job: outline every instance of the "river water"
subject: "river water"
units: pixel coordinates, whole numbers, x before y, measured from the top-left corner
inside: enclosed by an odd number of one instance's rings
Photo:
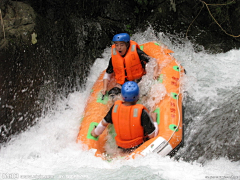
[[[95,157],[93,151],[85,151],[83,145],[75,143],[81,119],[87,99],[90,93],[92,85],[99,75],[107,66],[110,56],[110,48],[106,47],[103,57],[96,60],[92,67],[84,89],[69,94],[68,97],[59,97],[56,104],[49,109],[47,113],[42,116],[37,124],[28,130],[14,137],[0,149],[0,179],[62,179],[103,180],[107,179],[126,180],[177,180],[182,179],[186,180],[221,179],[240,179],[240,140],[239,131],[240,109],[239,102],[240,86],[239,64],[240,50],[232,50],[226,53],[214,54],[209,54],[201,47],[197,47],[198,52],[194,52],[194,45],[190,42],[178,36],[168,35],[161,33],[155,34],[150,27],[146,32],[133,34],[132,39],[140,44],[151,41],[157,41],[166,45],[175,52],[173,55],[186,70],[186,74],[182,79],[184,98],[184,122],[185,126],[184,139],[184,145],[176,155],[176,158],[162,157],[156,154],[152,154],[132,160],[115,159],[110,162],[104,161],[100,158]]]

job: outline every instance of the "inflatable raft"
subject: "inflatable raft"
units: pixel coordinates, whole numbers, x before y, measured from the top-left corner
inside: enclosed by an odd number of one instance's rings
[[[128,158],[133,158],[137,155],[145,156],[149,153],[157,153],[163,156],[174,154],[173,153],[182,145],[183,137],[182,108],[182,95],[180,89],[180,79],[184,72],[184,70],[171,55],[172,51],[164,46],[156,42],[150,42],[140,45],[141,49],[152,58],[156,59],[161,71],[158,80],[155,80],[155,87],[157,83],[165,88],[165,94],[156,102],[157,97],[151,97],[150,93],[147,99],[155,99],[155,103],[151,107],[150,112],[157,112],[157,121],[159,128],[159,132],[157,136],[145,142],[135,150],[126,156]],[[95,156],[101,157],[104,159],[109,156],[106,147],[109,140],[109,134],[114,137],[114,129],[113,125],[109,125],[101,135],[96,138],[90,135],[92,130],[105,116],[113,104],[111,98],[107,95],[102,98],[101,92],[103,85],[103,76],[105,72],[104,70],[95,83],[92,88],[91,94],[86,104],[77,139],[77,142],[82,143],[87,150],[93,149],[95,152]],[[112,85],[108,86],[110,90],[114,85],[114,83],[110,82]],[[139,104],[146,100],[142,99],[139,100]],[[140,91],[141,93],[141,86]]]

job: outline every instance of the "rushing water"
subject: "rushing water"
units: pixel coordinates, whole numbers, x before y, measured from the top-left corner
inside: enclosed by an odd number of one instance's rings
[[[67,98],[60,97],[55,106],[44,116],[39,121],[35,126],[19,135],[13,137],[11,141],[2,146],[0,150],[0,179],[89,179],[103,180],[107,179],[136,180],[152,180],[167,179],[172,180],[187,179],[191,180],[198,179],[240,179],[240,159],[239,154],[240,148],[239,123],[240,111],[239,104],[240,100],[239,95],[240,76],[238,74],[238,57],[240,57],[240,50],[232,50],[226,53],[218,54],[208,54],[198,46],[199,52],[194,52],[193,44],[181,38],[159,33],[155,34],[150,28],[143,33],[134,34],[132,38],[140,44],[150,41],[159,41],[166,45],[175,52],[173,55],[185,68],[187,73],[182,79],[184,97],[185,119],[184,147],[180,149],[176,156],[178,158],[162,157],[156,154],[152,154],[132,160],[115,159],[110,162],[104,161],[100,158],[95,157],[93,151],[83,151],[84,147],[80,144],[76,144],[76,138],[80,124],[80,120],[83,113],[85,104],[90,93],[91,87],[98,76],[106,67],[110,57],[110,48],[106,48],[102,58],[97,59],[92,67],[87,81],[86,88],[79,92],[70,93]]]

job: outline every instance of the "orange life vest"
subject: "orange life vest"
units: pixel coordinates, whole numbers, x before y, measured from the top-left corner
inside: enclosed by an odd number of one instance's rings
[[[112,49],[111,53],[113,69],[115,73],[115,78],[120,85],[124,84],[126,78],[130,81],[137,80],[135,79],[139,79],[145,74],[145,70],[142,66],[139,56],[137,52],[137,48],[140,49],[139,45],[135,42],[134,41],[130,41],[130,45],[125,57],[122,57],[118,52],[116,49],[115,45],[116,44],[112,45]],[[125,69],[126,71],[126,76],[125,73]]]
[[[139,104],[128,106],[123,105],[121,100],[119,100],[115,102],[112,112],[112,119],[115,130],[117,135],[115,136],[116,144],[120,147],[125,148],[125,149],[134,147],[142,143],[144,138],[144,132],[143,128],[141,124],[141,118],[142,110],[144,109],[148,111],[143,105]]]

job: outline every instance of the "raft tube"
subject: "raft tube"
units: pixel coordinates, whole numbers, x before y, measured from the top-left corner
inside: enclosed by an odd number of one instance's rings
[[[182,95],[180,91],[180,79],[184,72],[184,70],[177,62],[173,56],[171,56],[172,51],[165,46],[155,42],[150,42],[140,45],[140,48],[151,57],[156,59],[161,70],[161,73],[157,82],[164,85],[167,92],[163,99],[158,102],[150,112],[157,112],[157,121],[159,129],[159,132],[157,136],[145,142],[139,147],[131,153],[126,156],[126,158],[134,158],[139,155],[145,156],[149,153],[157,153],[163,156],[170,155],[182,145],[183,135],[182,110]],[[100,136],[96,138],[90,135],[92,130],[105,116],[113,104],[108,96],[102,97],[101,92],[103,85],[103,78],[105,71],[103,71],[93,86],[91,93],[86,105],[77,138],[77,142],[83,144],[86,150],[93,149],[95,150],[95,156],[105,159],[107,155],[105,146],[107,141],[107,136],[109,131],[105,130]],[[110,84],[109,89],[113,88]]]

